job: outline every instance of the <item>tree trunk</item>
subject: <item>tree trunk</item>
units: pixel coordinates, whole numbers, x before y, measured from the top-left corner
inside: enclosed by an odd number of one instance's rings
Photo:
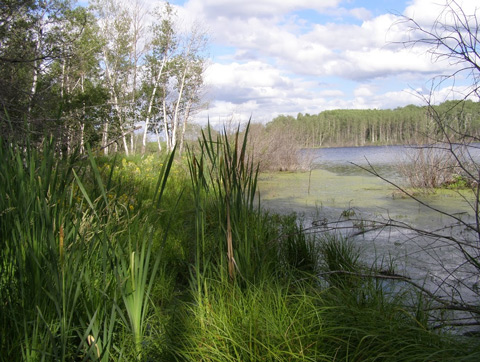
[[[159,150],[160,153],[162,150],[161,142],[160,138],[160,135],[157,128],[155,128],[155,132],[157,137],[157,141]]]
[[[164,125],[166,141],[166,145],[167,151],[171,151],[173,148],[172,146],[168,128],[168,124],[166,106],[166,101],[164,97],[163,102],[163,108],[164,118],[163,116],[164,121]]]
[[[186,130],[187,123],[190,113],[191,105],[191,101],[189,100],[186,107],[185,114],[182,127],[182,131],[180,139],[179,154],[181,155],[183,151],[184,141],[185,134]]]
[[[175,147],[177,140],[177,136],[179,119],[178,115],[181,101],[183,96],[183,92],[185,83],[186,76],[188,69],[188,65],[186,65],[183,74],[181,83],[178,97],[175,108],[173,120],[172,141],[172,151],[173,147]]]
[[[104,59],[106,70],[107,79],[109,80],[110,95],[112,96],[114,103],[114,107],[117,112],[119,119],[120,126],[120,130],[122,134],[122,140],[124,145],[126,156],[129,156],[129,151],[126,139],[126,135],[123,128],[122,121],[123,123],[123,118],[121,115],[121,111],[119,105],[118,98],[114,88],[114,85],[111,78],[110,70],[108,64],[107,58],[104,53]],[[104,146],[107,144],[106,140]],[[116,147],[118,151],[118,144]]]
[[[108,121],[105,121],[102,138],[102,144],[104,155],[108,155],[108,132],[109,126]]]
[[[85,150],[84,149],[84,132],[85,124],[82,122],[80,122],[80,154],[83,154]]]
[[[159,82],[163,72],[163,69],[166,63],[166,56],[162,59],[162,64],[158,74],[156,78],[155,79],[154,88],[153,88],[148,107],[147,112],[143,137],[142,144],[142,154],[144,154],[146,149],[146,142],[149,122],[150,122],[152,108]]]

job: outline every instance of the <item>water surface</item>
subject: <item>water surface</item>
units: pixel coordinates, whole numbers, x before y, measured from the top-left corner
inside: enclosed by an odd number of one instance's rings
[[[436,211],[400,193],[396,187],[362,169],[372,167],[380,174],[401,187],[406,186],[399,172],[399,163],[408,161],[407,153],[412,150],[400,145],[379,147],[358,147],[336,148],[303,151],[302,156],[310,158],[312,167],[308,172],[265,173],[259,176],[259,190],[263,207],[283,213],[295,212],[303,216],[306,227],[316,226],[315,231],[320,233],[329,230],[327,226],[336,226],[343,234],[351,237],[363,251],[363,261],[368,265],[374,265],[380,268],[394,265],[396,271],[427,287],[431,291],[445,296],[455,289],[469,300],[476,301],[477,295],[469,290],[480,286],[476,271],[464,264],[464,257],[454,243],[449,242],[448,235],[471,244],[476,238],[463,226],[458,226],[458,221],[442,213],[447,213],[467,222],[473,222],[475,214],[470,204],[473,200],[473,194],[468,191],[441,190],[435,193],[415,195],[418,199],[440,211]],[[370,226],[377,226],[392,220],[417,229],[431,231],[440,236],[426,237],[409,228],[388,227],[378,228],[368,233],[360,233]]]

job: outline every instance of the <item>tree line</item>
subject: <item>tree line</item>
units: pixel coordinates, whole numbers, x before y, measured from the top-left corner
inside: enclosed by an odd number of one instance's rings
[[[298,113],[297,117],[282,115],[278,116],[266,125],[266,132],[277,132],[281,130],[301,147],[313,148],[339,146],[354,146],[400,144],[424,144],[442,141],[448,138],[452,141],[458,141],[467,139],[471,141],[478,141],[480,136],[480,103],[468,100],[448,101],[436,106],[420,106],[410,105],[394,109],[365,109],[327,110],[315,115]],[[441,115],[440,126],[438,116]]]
[[[106,154],[112,151],[122,151],[127,154],[145,149],[149,133],[158,139],[158,148],[162,147],[161,138],[170,150],[178,143],[183,148],[183,138],[189,120],[202,106],[202,90],[206,56],[207,34],[198,26],[193,25],[186,29],[180,28],[180,20],[170,3],[164,3],[152,11],[148,11],[140,0],[129,1],[115,0],[92,0],[89,7],[77,6],[71,0],[5,0],[0,9],[0,132],[19,143],[28,140],[39,144],[53,135],[59,149],[67,153],[78,147],[82,153],[87,143],[102,150]]]

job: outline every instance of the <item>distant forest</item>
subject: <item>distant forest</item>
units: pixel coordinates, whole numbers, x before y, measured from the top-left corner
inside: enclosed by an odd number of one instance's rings
[[[289,134],[290,139],[301,147],[312,148],[340,146],[354,146],[400,144],[421,144],[442,141],[448,136],[451,140],[474,141],[480,140],[480,103],[469,101],[448,101],[434,107],[409,105],[401,108],[381,110],[330,110],[314,115],[298,113],[297,117],[280,115],[267,124],[266,131],[272,131],[276,133],[281,129]],[[441,117],[442,123],[442,128],[433,120],[434,116]]]

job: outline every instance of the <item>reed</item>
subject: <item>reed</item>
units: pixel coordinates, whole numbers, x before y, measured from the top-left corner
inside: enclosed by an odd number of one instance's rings
[[[144,340],[145,329],[149,314],[150,304],[150,295],[157,275],[160,258],[160,253],[152,257],[152,240],[143,238],[140,244],[126,253],[124,252],[118,259],[116,268],[117,272],[118,283],[121,287],[121,293],[124,306],[128,319],[128,324],[133,336],[137,359],[142,360],[142,344]]]
[[[144,322],[148,318],[149,294],[155,278],[160,255],[151,256],[151,239],[140,232],[144,227],[142,221],[128,214],[128,206],[121,203],[114,193],[129,192],[120,184],[115,184],[112,172],[104,178],[91,152],[88,160],[82,160],[75,156],[60,158],[55,152],[53,140],[39,150],[31,146],[19,147],[0,139],[0,211],[0,239],[2,246],[0,253],[0,293],[2,297],[0,335],[0,360],[10,361],[21,360],[31,361],[46,360],[68,361],[78,359],[110,360],[125,354],[122,329],[126,328],[124,315],[135,316],[136,320],[126,330],[131,332],[137,348],[141,340]],[[137,259],[129,278],[124,282],[135,289],[116,285],[117,268],[126,252],[128,245],[139,246]],[[154,204],[159,206],[173,157],[164,160],[167,167],[161,172]],[[140,315],[131,313],[132,308],[140,309]],[[128,239],[128,229],[136,237]]]
[[[260,220],[257,216],[259,211],[255,207],[255,198],[258,170],[247,156],[246,149],[248,130],[248,125],[242,140],[238,128],[232,141],[225,130],[214,139],[210,127],[203,131],[196,153],[189,149],[189,167],[196,206],[197,244],[196,270],[198,274],[213,262],[227,272],[229,280],[233,281],[238,277],[244,280],[253,280],[263,257],[259,254],[260,246],[257,242],[255,222]],[[206,211],[213,200],[216,215],[219,235],[219,239],[224,241],[210,249],[206,244]],[[207,249],[215,250],[217,254],[209,258]]]
[[[51,142],[42,149],[15,146],[0,140],[0,267],[0,361],[58,361],[206,360],[219,361],[258,360],[281,361],[297,360],[310,361],[360,360],[365,361],[477,361],[480,357],[480,347],[476,338],[444,335],[430,327],[424,311],[429,301],[417,299],[411,291],[400,286],[392,294],[373,279],[354,277],[355,272],[367,270],[358,261],[358,251],[346,240],[329,236],[308,237],[295,215],[280,216],[262,211],[256,197],[257,171],[245,153],[245,140],[239,135],[214,137],[208,128],[203,134],[196,152],[191,148],[186,166],[169,155],[161,160],[117,158],[103,160],[90,152],[86,159],[58,157]],[[190,180],[181,172],[188,165]],[[140,169],[141,164],[152,169],[148,172]],[[329,283],[321,283],[320,273]]]

